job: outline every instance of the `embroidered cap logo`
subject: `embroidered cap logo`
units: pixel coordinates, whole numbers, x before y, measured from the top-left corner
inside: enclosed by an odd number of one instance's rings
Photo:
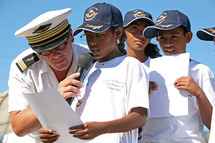
[[[95,18],[98,13],[99,12],[94,12],[97,11],[98,11],[98,9],[94,7],[93,7],[89,9],[85,16],[85,21],[89,21]]]
[[[145,17],[147,15],[145,14],[140,11],[135,12],[137,11],[135,11],[133,15],[135,17]]]
[[[206,29],[210,31],[213,33],[215,33],[215,29],[211,28]]]
[[[157,24],[161,24],[165,19],[167,16],[165,12],[164,15],[159,16],[159,17],[156,22]]]

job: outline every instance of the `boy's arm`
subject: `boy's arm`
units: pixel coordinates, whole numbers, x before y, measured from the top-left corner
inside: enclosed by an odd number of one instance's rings
[[[122,118],[111,121],[101,122],[87,122],[82,125],[73,127],[70,128],[70,134],[74,134],[73,136],[78,138],[88,140],[88,139],[92,139],[100,135],[105,133],[109,133],[126,132],[136,128],[141,127],[145,124],[147,117],[147,108],[137,107],[131,110],[131,113],[126,116]]]
[[[200,113],[201,114],[201,118],[205,126],[210,130],[211,126],[212,110],[213,108],[211,104],[207,98],[204,92],[203,91],[199,94],[198,98],[196,95],[198,101]]]
[[[203,90],[199,87],[193,79],[192,77],[184,77],[184,76],[176,80],[175,84],[177,87],[177,89],[183,89],[190,93],[192,95],[196,97],[198,102],[200,112],[201,116],[201,118],[205,126],[209,129],[210,129],[211,124],[212,110],[212,106],[205,94]]]

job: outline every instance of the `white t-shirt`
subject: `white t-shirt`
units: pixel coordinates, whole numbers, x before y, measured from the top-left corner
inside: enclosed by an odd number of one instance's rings
[[[72,106],[75,111],[80,117],[83,122],[92,121],[96,121],[100,122],[113,120],[121,118],[129,114],[132,108],[137,107],[149,108],[148,93],[148,77],[143,67],[139,61],[132,57],[129,57],[125,55],[106,62],[99,62],[97,61],[85,75],[82,89],[79,97],[74,99]],[[117,133],[105,134],[99,136],[88,142],[93,143],[136,143],[138,136],[137,129],[135,129],[130,131],[121,133]],[[82,104],[76,104],[80,99],[82,99]]]
[[[149,69],[150,63],[150,59],[153,59],[150,57],[148,57],[146,61],[142,63],[144,69],[145,69],[148,75],[150,72],[150,67]]]
[[[142,63],[146,66],[149,67],[150,65],[150,59],[152,59],[152,58],[148,56],[147,60],[144,62]]]
[[[208,143],[215,143],[215,102],[213,105],[213,111],[211,125],[210,134]]]
[[[28,49],[22,53],[16,58],[14,60],[11,65],[11,66],[8,85],[9,85],[9,106],[8,108],[9,112],[13,111],[22,110],[30,107],[28,103],[23,94],[24,93],[35,93],[43,91],[52,87],[56,87],[57,88],[59,83],[54,73],[48,64],[39,56],[39,61],[35,62],[22,73],[18,68],[16,65],[16,63],[28,55],[34,52],[31,48],[29,49]],[[78,58],[81,53],[88,53],[89,49],[85,46],[78,44],[74,44],[73,42],[73,52],[74,50],[73,58],[73,62],[69,72],[67,76],[68,76],[75,72],[77,68],[77,64]],[[41,143],[38,132],[34,132],[27,137],[25,136],[21,138],[28,138],[28,143]],[[8,141],[7,143],[23,143],[22,141],[18,142],[21,139],[16,139],[14,135],[13,134],[13,139],[10,139],[11,142]],[[31,136],[32,141],[29,141],[29,136]]]
[[[203,128],[203,124],[202,122],[198,104],[197,100],[195,96],[188,96],[188,110],[189,115],[181,116],[176,116],[160,118],[148,118],[145,125],[143,129],[143,137],[144,143],[148,142],[147,141],[151,142],[168,143],[176,142],[187,143],[204,143],[205,141],[203,137],[202,138]],[[208,99],[211,103],[212,104],[214,96],[215,96],[215,85],[214,76],[211,70],[206,66],[194,60],[191,60],[189,66],[189,71],[188,76],[193,78],[196,83],[202,88]]]

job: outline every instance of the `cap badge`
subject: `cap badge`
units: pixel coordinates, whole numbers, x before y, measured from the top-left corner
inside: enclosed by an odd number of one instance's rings
[[[159,16],[159,17],[156,22],[157,23],[162,23],[165,19],[167,16],[168,15],[163,15]]]
[[[38,29],[33,32],[34,33],[41,33],[49,29],[49,27],[53,24],[46,24],[48,25],[43,25],[38,28]]]
[[[167,27],[167,28],[171,26],[172,26],[172,24],[164,25],[160,24],[166,19],[167,16],[166,13],[162,13],[164,14],[160,15],[156,22],[156,25],[162,27]]]
[[[88,13],[86,13],[85,18],[86,21],[89,21],[95,18],[95,17],[98,13],[99,12],[95,12],[94,9],[97,10],[95,8],[93,9],[90,9]]]
[[[134,17],[145,17],[147,15],[139,11],[138,12],[133,14]]]
[[[211,28],[206,29],[210,31],[213,33],[215,33],[215,29]]]

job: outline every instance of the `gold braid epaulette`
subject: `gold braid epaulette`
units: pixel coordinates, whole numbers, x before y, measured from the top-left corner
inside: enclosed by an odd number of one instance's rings
[[[23,71],[26,70],[29,66],[38,61],[39,61],[39,59],[37,55],[35,54],[37,53],[33,53],[29,54],[29,55],[25,57],[21,60],[16,63],[17,66],[21,72],[25,72]]]

